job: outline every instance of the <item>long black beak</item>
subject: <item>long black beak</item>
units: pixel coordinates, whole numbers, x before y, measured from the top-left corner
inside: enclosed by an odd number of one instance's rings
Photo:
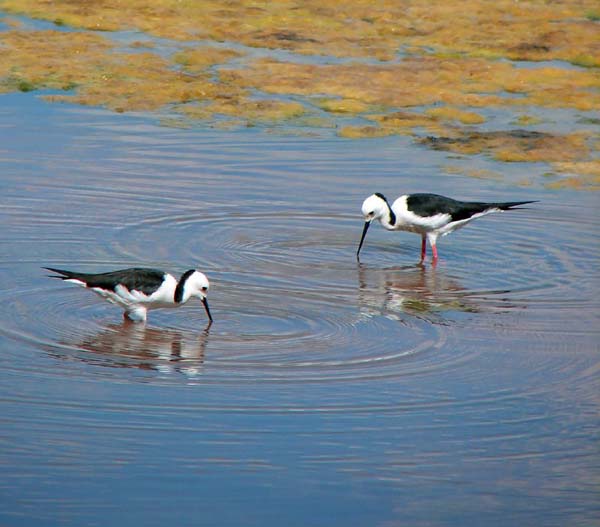
[[[365,237],[370,225],[370,221],[366,221],[365,223],[359,245],[356,256],[358,261],[359,257],[359,254],[364,241]]]
[[[204,306],[208,317],[210,322],[212,323],[213,321],[213,319],[210,312],[208,303],[206,297],[205,297],[201,300]]]

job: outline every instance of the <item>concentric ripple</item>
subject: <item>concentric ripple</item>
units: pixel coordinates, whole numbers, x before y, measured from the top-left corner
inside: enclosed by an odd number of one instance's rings
[[[476,351],[461,347],[449,353],[444,351],[461,327],[469,331],[514,331],[515,325],[527,313],[522,335],[556,335],[559,331],[547,311],[557,309],[569,316],[580,311],[584,301],[594,313],[598,296],[580,294],[582,261],[592,264],[598,252],[592,247],[575,264],[569,246],[536,243],[530,232],[545,225],[543,218],[526,211],[529,232],[517,229],[523,219],[515,214],[501,215],[501,221],[481,221],[439,243],[442,260],[437,266],[413,264],[418,254],[418,238],[412,234],[371,231],[359,264],[354,257],[361,222],[351,215],[274,211],[258,214],[222,207],[215,213],[192,212],[157,215],[119,227],[104,249],[121,262],[141,262],[149,246],[156,247],[155,257],[190,263],[206,272],[212,281],[211,306],[217,322],[209,330],[201,331],[206,323],[201,307],[193,304],[174,311],[151,312],[149,328],[124,329],[113,325],[121,319],[118,310],[95,300],[94,295],[66,284],[48,284],[28,290],[26,304],[22,290],[3,295],[3,302],[15,316],[4,319],[1,330],[9,336],[96,364],[136,367],[167,372],[175,362],[179,372],[184,365],[195,375],[208,368],[219,382],[293,382],[390,378],[450,370],[478,356]],[[580,330],[591,335],[588,317],[580,317]],[[114,262],[95,261],[93,269],[109,269]],[[32,327],[23,322],[32,319],[44,321],[42,326]]]
[[[14,339],[51,350],[55,355],[67,355],[98,364],[160,369],[168,362],[187,363],[195,370],[200,363],[213,369],[213,374],[227,376],[229,382],[260,379],[276,381],[331,380],[395,375],[390,368],[395,364],[401,369],[401,358],[441,347],[443,328],[409,316],[399,325],[404,337],[391,348],[387,340],[376,338],[377,333],[395,330],[397,322],[356,309],[356,293],[351,289],[307,290],[279,283],[264,288],[243,281],[252,279],[241,274],[236,280],[220,279],[218,289],[229,293],[224,297],[215,290],[213,308],[217,322],[208,329],[201,329],[207,324],[201,306],[188,306],[176,311],[151,312],[149,327],[118,323],[121,315],[117,308],[96,301],[93,294],[75,287],[44,287],[26,292],[31,302],[24,306],[19,304],[21,292],[5,295],[2,300],[16,316],[4,320],[1,331]],[[44,333],[32,332],[25,320],[42,320]],[[283,298],[285,302],[274,302],[274,298]]]
[[[3,493],[10,521],[35,513],[32,525],[61,519],[67,526],[106,522],[108,503],[113,505],[115,522],[137,523],[122,511],[145,510],[142,522],[160,525],[185,518],[220,523],[206,507],[238,511],[231,525],[303,522],[313,507],[301,497],[312,495],[324,521],[393,524],[412,522],[405,514],[408,504],[422,523],[456,525],[475,519],[501,526],[508,516],[520,525],[587,525],[596,508],[599,339],[598,244],[593,243],[600,228],[595,198],[589,194],[505,187],[495,182],[475,187],[472,180],[441,173],[446,153],[420,151],[400,137],[360,142],[273,137],[253,131],[169,130],[151,125],[146,118],[54,105],[48,117],[42,102],[25,95],[3,109],[3,123],[17,123],[0,147],[7,162],[0,183],[3,199],[0,209],[0,389]],[[369,193],[414,190],[480,199],[540,199],[527,210],[488,216],[439,241],[440,263],[419,265],[420,239],[412,233],[390,233],[373,225],[357,263],[356,252],[362,226],[360,203]],[[86,271],[103,271],[133,266],[157,267],[178,274],[197,266],[211,281],[209,300],[215,322],[209,327],[202,304],[192,301],[179,309],[150,311],[147,326],[123,323],[121,312],[84,289],[46,277],[45,266]],[[290,512],[275,520],[247,521],[267,495]],[[458,506],[469,507],[469,515],[454,514]],[[31,137],[38,138],[36,155],[31,155]],[[487,522],[491,508],[500,520]],[[443,517],[422,516],[436,509]],[[231,507],[231,495],[244,496]]]
[[[40,194],[34,195],[17,178],[8,191],[2,219],[11,227],[2,233],[8,249],[0,258],[3,268],[13,274],[0,295],[5,311],[0,332],[15,341],[45,350],[53,356],[94,366],[77,370],[80,375],[107,375],[95,366],[136,367],[149,373],[136,379],[164,381],[174,372],[210,383],[241,383],[366,382],[449,375],[471,380],[478,370],[472,367],[486,350],[477,337],[566,348],[576,333],[583,348],[596,336],[593,324],[598,305],[597,283],[593,279],[600,254],[597,246],[577,244],[580,233],[598,231],[598,217],[585,207],[553,201],[532,204],[529,209],[488,216],[438,242],[441,259],[437,266],[417,265],[420,239],[411,233],[389,233],[375,225],[369,232],[359,263],[354,258],[362,226],[359,208],[364,192],[342,182],[362,183],[350,160],[340,154],[335,163],[327,155],[317,154],[308,165],[299,146],[289,141],[284,152],[273,154],[279,146],[238,142],[225,146],[210,137],[199,142],[183,132],[158,133],[153,127],[109,124],[98,131],[100,138],[123,137],[121,146],[107,163],[84,164],[53,178],[29,174]],[[202,307],[193,303],[178,310],[150,312],[148,328],[121,328],[121,313],[84,290],[44,278],[43,265],[98,271],[136,265],[160,267],[178,274],[194,266],[206,272],[212,283],[210,302],[216,323],[208,330]],[[35,370],[14,356],[7,367],[28,371]],[[327,177],[306,176],[326,168]],[[543,376],[546,362],[540,359],[538,375]],[[561,328],[560,320],[569,320],[569,332]],[[40,256],[38,247],[50,247]],[[169,382],[182,382],[176,374]],[[347,171],[341,178],[339,165]]]

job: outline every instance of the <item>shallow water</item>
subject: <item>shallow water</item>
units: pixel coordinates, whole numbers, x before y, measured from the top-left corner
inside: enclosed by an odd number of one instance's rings
[[[590,525],[600,520],[597,497],[600,480],[598,302],[599,218],[597,194],[525,188],[441,173],[448,154],[426,150],[403,138],[349,141],[335,138],[286,137],[256,129],[233,131],[167,129],[142,116],[113,114],[99,110],[44,104],[29,93],[0,97],[1,226],[0,241],[0,416],[0,521],[7,525],[400,525]],[[526,210],[489,216],[440,241],[440,264],[418,266],[420,238],[371,228],[358,265],[354,256],[362,228],[359,204],[374,190],[391,196],[416,190],[479,200],[541,200]],[[47,278],[42,265],[99,272],[134,265],[164,268],[179,273],[196,266],[211,279],[210,305],[216,322],[207,330],[203,306],[193,302],[179,310],[150,312],[148,326],[122,326],[120,311],[81,289]]]

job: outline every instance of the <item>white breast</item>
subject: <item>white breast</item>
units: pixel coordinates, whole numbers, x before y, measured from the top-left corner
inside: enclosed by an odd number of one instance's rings
[[[157,307],[175,307],[174,295],[177,285],[177,281],[171,274],[165,274],[165,279],[158,289],[148,297],[136,291],[135,293],[145,297],[145,299],[139,299],[140,303],[154,304],[148,306],[148,308]]]

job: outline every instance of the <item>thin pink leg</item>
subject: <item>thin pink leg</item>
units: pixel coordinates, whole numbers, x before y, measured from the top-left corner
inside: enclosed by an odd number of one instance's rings
[[[434,262],[435,263],[437,261],[438,257],[437,249],[435,244],[433,244],[431,245],[433,256],[432,262]]]
[[[423,262],[425,260],[426,256],[426,237],[424,236],[422,236],[421,253],[421,262]]]

